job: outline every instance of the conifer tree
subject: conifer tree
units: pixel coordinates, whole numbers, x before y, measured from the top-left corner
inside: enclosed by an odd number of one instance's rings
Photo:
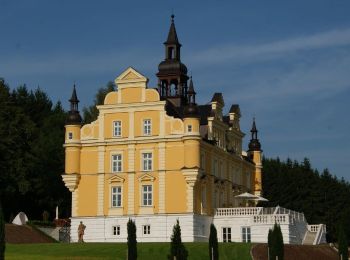
[[[186,260],[188,256],[188,253],[181,239],[181,229],[179,224],[179,220],[176,221],[178,222],[174,225],[173,229],[173,233],[171,237],[170,254],[169,256],[168,254],[168,259],[173,260],[176,256],[176,260]]]
[[[137,258],[137,246],[136,231],[136,227],[135,222],[130,219],[129,220],[127,224],[127,230],[128,236],[127,240],[128,250],[128,260],[136,260]]]
[[[212,223],[210,227],[209,244],[209,256],[210,260],[218,260],[219,258],[218,246],[217,231],[215,225]]]
[[[346,235],[343,228],[343,225],[340,225],[338,228],[338,250],[339,258],[340,260],[344,260],[349,258],[348,247],[348,243]]]
[[[270,228],[268,235],[268,244],[269,260],[275,260],[277,256],[278,258],[278,260],[283,260],[284,258],[284,248],[283,237],[280,226],[276,223],[275,224],[272,230]]]
[[[3,215],[1,201],[0,204],[0,260],[4,260],[5,254],[5,224]]]

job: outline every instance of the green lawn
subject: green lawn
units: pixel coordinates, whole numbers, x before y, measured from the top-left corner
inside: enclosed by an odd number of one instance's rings
[[[53,243],[51,244],[6,244],[6,260],[21,259],[29,260],[52,259],[72,259],[76,260],[81,259],[126,259],[126,244],[122,243],[96,243],[74,244]],[[219,248],[220,260],[232,260],[236,259],[243,260],[250,259],[250,252],[251,244],[231,243],[220,243]],[[143,259],[156,260],[167,259],[170,243],[138,243],[138,259],[143,260]],[[208,243],[184,243],[189,252],[189,259],[199,260],[208,259]]]

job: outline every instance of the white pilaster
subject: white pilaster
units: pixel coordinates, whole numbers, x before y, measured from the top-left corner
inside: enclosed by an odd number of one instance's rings
[[[129,112],[129,137],[127,138],[131,139],[134,139],[134,125],[135,127],[134,120],[134,111],[130,111],[132,112]]]
[[[72,217],[76,217],[77,215],[77,206],[78,196],[78,192],[76,188],[72,193],[72,203],[71,207],[72,207],[71,211]]]
[[[135,211],[134,210],[134,198],[135,188],[134,186],[135,172],[129,172],[128,177],[128,213],[129,215],[133,215]]]
[[[104,165],[105,157],[105,147],[103,146],[99,146],[98,149],[98,172],[97,191],[97,214],[99,215],[103,215],[104,199],[104,186],[105,188],[104,181],[104,175],[105,169]]]

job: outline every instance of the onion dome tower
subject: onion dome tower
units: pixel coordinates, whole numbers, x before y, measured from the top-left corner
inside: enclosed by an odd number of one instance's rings
[[[248,157],[254,162],[255,166],[255,171],[254,176],[252,179],[253,183],[252,184],[252,189],[254,190],[254,194],[258,196],[262,196],[262,154],[261,145],[260,143],[257,135],[258,131],[256,127],[255,119],[254,117],[252,128],[250,132],[251,132],[251,139],[248,146],[249,148],[248,153]]]
[[[158,78],[158,91],[162,99],[168,99],[172,100],[175,106],[180,106],[187,103],[187,82],[189,78],[187,75],[187,68],[181,61],[181,57],[180,53],[181,45],[178,39],[174,22],[174,14],[171,17],[171,23],[167,39],[164,43],[165,47],[165,59],[159,64],[158,68],[158,72],[156,75]]]

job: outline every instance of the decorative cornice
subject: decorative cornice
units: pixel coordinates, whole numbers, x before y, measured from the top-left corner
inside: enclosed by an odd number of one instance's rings
[[[73,192],[78,186],[80,179],[80,174],[73,173],[75,174],[63,174],[62,176],[63,182],[64,180],[65,186],[70,190],[68,191]]]

